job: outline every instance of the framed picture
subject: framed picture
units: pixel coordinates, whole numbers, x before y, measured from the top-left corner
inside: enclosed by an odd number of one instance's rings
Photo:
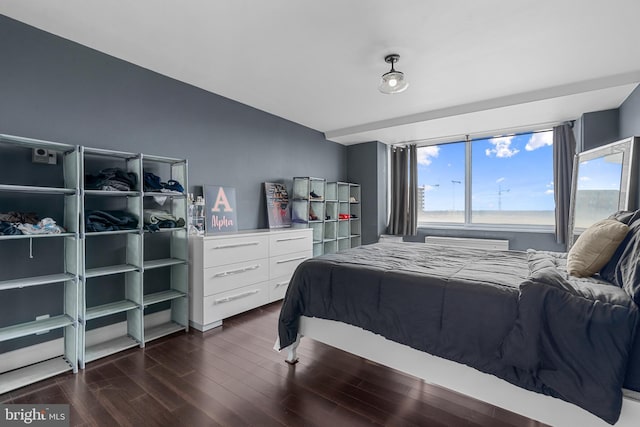
[[[281,183],[264,182],[264,186],[266,199],[266,204],[269,228],[284,228],[291,227],[291,213],[288,194],[286,186]]]
[[[219,186],[205,185],[204,187],[206,224],[205,229],[207,235],[216,234],[226,232],[233,232],[238,231],[237,221],[236,200],[235,188]]]

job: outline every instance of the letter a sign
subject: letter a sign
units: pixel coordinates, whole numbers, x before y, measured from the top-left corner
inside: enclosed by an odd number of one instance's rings
[[[218,193],[216,197],[215,201],[211,210],[216,213],[221,212],[222,208],[226,212],[233,212],[233,210],[224,191],[224,187],[219,187]]]
[[[237,225],[237,216],[236,207],[235,188],[231,187],[213,186],[204,186],[204,190],[206,213],[206,235],[216,234],[224,232],[233,232],[238,230]]]

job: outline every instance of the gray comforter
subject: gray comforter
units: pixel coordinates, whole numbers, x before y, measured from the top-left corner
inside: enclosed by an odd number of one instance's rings
[[[379,243],[309,260],[303,263],[294,274],[285,298],[279,320],[279,345],[283,348],[295,342],[300,316],[316,317],[344,322],[379,334],[389,339],[432,354],[466,364],[525,388],[567,400],[613,424],[618,419],[622,402],[622,385],[638,316],[636,305],[623,290],[600,280],[567,278],[564,255],[544,252],[488,252],[480,250],[447,248],[411,243]]]

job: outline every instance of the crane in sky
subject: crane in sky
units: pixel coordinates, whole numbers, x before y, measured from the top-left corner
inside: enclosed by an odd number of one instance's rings
[[[501,210],[501,200],[502,194],[510,191],[510,189],[503,190],[501,187],[500,183],[499,185],[498,196],[498,208],[500,212]]]

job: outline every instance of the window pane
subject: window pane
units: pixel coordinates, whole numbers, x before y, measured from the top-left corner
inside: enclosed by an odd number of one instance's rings
[[[553,191],[553,131],[507,136],[472,141],[472,223],[505,224],[553,225],[555,205]]]
[[[436,145],[418,148],[418,222],[433,222],[464,223],[465,197],[465,142]]]

